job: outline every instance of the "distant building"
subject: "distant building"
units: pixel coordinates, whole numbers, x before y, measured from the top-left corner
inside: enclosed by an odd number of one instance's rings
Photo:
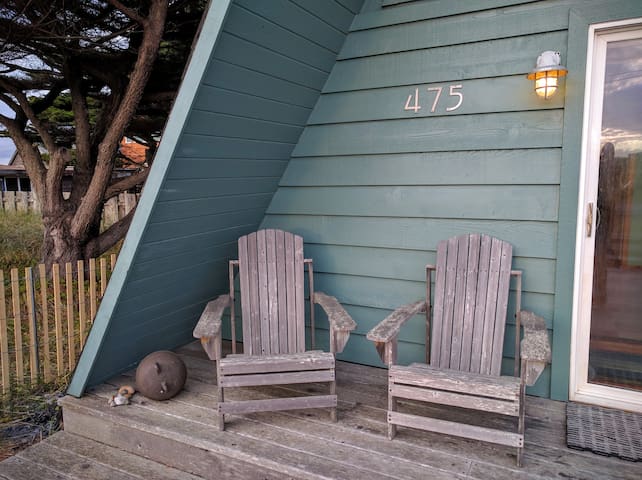
[[[7,165],[0,165],[0,191],[28,192],[31,191],[31,182],[19,153],[15,151]],[[128,161],[121,166],[114,169],[113,174],[114,179],[129,176],[141,167],[145,165],[147,154],[146,155],[147,147],[127,137],[122,138],[119,148],[119,153]],[[71,189],[73,174],[73,167],[67,167],[63,179],[63,191],[68,193]]]
[[[0,165],[0,191],[31,191],[31,183],[21,158],[17,151],[12,156],[8,164],[9,165]]]

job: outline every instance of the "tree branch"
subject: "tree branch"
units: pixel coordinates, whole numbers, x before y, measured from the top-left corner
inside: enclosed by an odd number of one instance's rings
[[[0,93],[0,100],[4,103],[10,108],[17,114],[21,112],[21,110],[18,104],[9,96],[3,93]]]
[[[44,97],[40,97],[32,103],[33,111],[37,114],[41,113],[52,105],[63,89],[63,82],[64,81],[60,80],[53,85],[52,85],[48,93]]]
[[[14,85],[5,77],[0,77],[0,86],[15,97],[22,110],[39,134],[40,134],[46,149],[52,153],[55,149],[56,145],[54,140],[36,114],[24,93]]]
[[[44,198],[46,191],[46,187],[45,180],[47,172],[39,152],[37,148],[31,143],[18,122],[0,114],[0,122],[5,126],[15,145],[23,161],[26,170],[31,180],[34,189],[39,198]]]
[[[136,208],[135,206],[128,214],[111,226],[97,237],[94,238],[87,243],[84,248],[84,258],[95,258],[114,246],[120,240],[124,237],[128,230],[134,215]]]
[[[145,168],[145,169],[127,177],[124,177],[108,187],[105,193],[104,198],[105,201],[119,194],[144,183],[149,175],[149,168]]]
[[[112,5],[123,13],[128,17],[133,20],[142,25],[146,25],[147,19],[137,14],[134,10],[127,7],[117,0],[108,0],[111,5]]]
[[[68,80],[70,92],[72,109],[74,115],[75,125],[75,131],[76,153],[77,165],[81,168],[86,169],[89,164],[89,159],[91,155],[90,148],[90,125],[86,98],[81,85],[82,80],[82,76],[71,60],[67,60],[64,65],[65,76]]]

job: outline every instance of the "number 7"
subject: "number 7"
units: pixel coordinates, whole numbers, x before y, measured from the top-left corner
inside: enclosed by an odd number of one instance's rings
[[[442,91],[442,87],[428,87],[427,90],[430,91],[436,91],[437,93],[433,102],[431,109],[431,113],[434,113],[439,99]]]

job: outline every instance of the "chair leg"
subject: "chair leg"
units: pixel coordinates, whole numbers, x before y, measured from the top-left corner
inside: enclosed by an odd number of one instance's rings
[[[331,408],[330,413],[330,417],[331,421],[336,423],[337,421],[337,408],[336,406]],[[335,380],[330,383],[330,395],[336,395],[336,380]]]
[[[525,426],[525,385],[522,381],[520,388],[520,398],[519,413],[518,428],[518,432],[523,438],[524,434]],[[523,451],[524,447],[517,447],[517,466],[521,468],[523,461]]]
[[[219,365],[219,362],[217,362],[217,382],[218,404],[218,427],[219,431],[224,431],[225,427],[224,422],[225,424],[225,415],[221,411],[221,406],[224,401],[224,390],[221,384],[221,377]]]
[[[224,431],[225,427],[225,416],[221,411],[221,405],[223,402],[223,389],[219,387],[218,393],[219,391],[219,395],[218,422],[218,427],[219,431]]]
[[[388,431],[388,439],[391,440],[396,436],[397,430],[397,425],[390,422],[390,418],[387,419]],[[393,412],[397,410],[397,399],[391,395],[389,391],[388,400],[388,412]]]

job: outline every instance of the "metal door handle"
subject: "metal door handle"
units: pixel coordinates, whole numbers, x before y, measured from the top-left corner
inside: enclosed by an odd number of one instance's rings
[[[586,235],[587,237],[591,237],[593,228],[593,211],[594,205],[591,201],[591,203],[588,203],[587,207],[586,224]]]

